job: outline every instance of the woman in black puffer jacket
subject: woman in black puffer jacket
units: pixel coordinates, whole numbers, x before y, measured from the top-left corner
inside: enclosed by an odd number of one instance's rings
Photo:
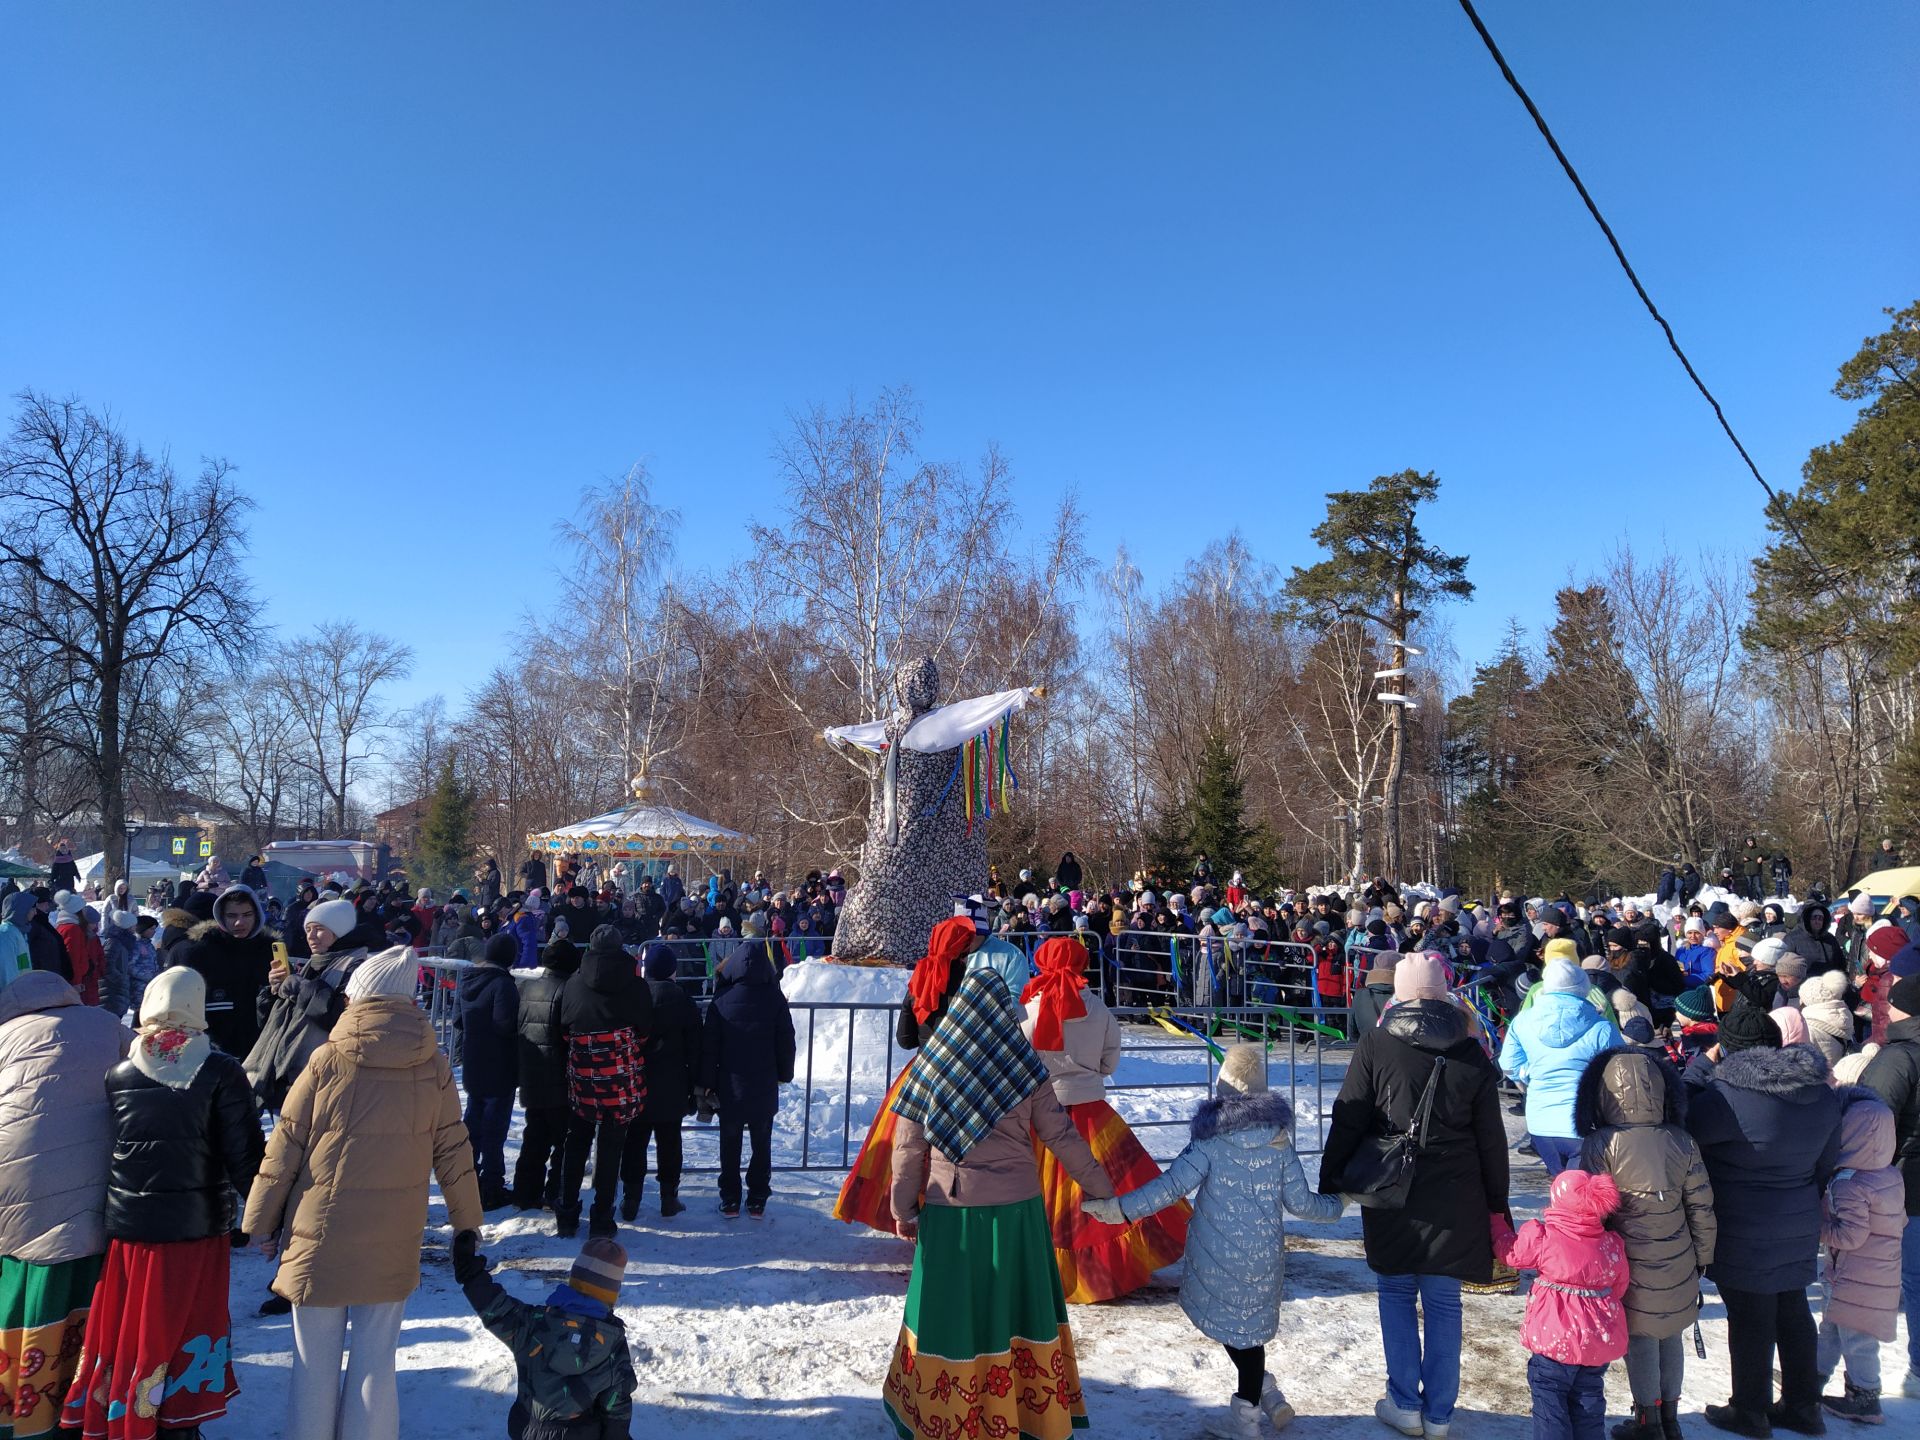
[[[191,968],[175,967],[162,972],[146,987],[133,1051],[105,1079],[115,1132],[104,1215],[109,1246],[88,1321],[81,1365],[66,1401],[64,1424],[105,1435],[109,1414],[150,1414],[154,1387],[163,1391],[156,1418],[161,1434],[184,1432],[223,1415],[236,1386],[229,1356],[229,1266],[235,1190],[249,1188],[265,1152],[258,1112],[241,1062],[213,1046],[206,1033],[206,981]]]
[[[1822,1424],[1815,1329],[1805,1292],[1815,1279],[1823,1225],[1822,1194],[1837,1164],[1842,1101],[1831,1085],[1823,1056],[1809,1045],[1782,1046],[1772,1021],[1742,998],[1722,1016],[1718,1045],[1690,1066],[1707,1077],[1690,1098],[1685,1124],[1701,1151],[1713,1191],[1718,1233],[1714,1260],[1705,1273],[1716,1284],[1726,1310],[1732,1397],[1730,1405],[1705,1407],[1709,1424],[1738,1434],[1760,1436],[1780,1427],[1817,1434]],[[1770,1402],[1776,1352],[1782,1379],[1780,1402]]]
[[[1366,1260],[1377,1277],[1388,1392],[1374,1412],[1383,1422],[1407,1435],[1445,1433],[1457,1398],[1461,1352],[1461,1283],[1490,1281],[1493,1261],[1489,1215],[1508,1212],[1507,1142],[1496,1093],[1500,1074],[1468,1031],[1466,1014],[1452,999],[1439,961],[1424,955],[1406,955],[1395,965],[1394,1002],[1377,1026],[1361,1034],[1333,1110],[1319,1179],[1322,1194],[1340,1193],[1348,1164],[1364,1140],[1408,1131],[1429,1077],[1439,1068],[1425,1145],[1416,1156],[1407,1202],[1399,1209],[1368,1207],[1362,1213]]]

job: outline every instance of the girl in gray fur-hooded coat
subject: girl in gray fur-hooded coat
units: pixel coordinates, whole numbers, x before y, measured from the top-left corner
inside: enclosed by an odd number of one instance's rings
[[[1261,1047],[1241,1044],[1227,1051],[1215,1096],[1200,1105],[1190,1125],[1191,1141],[1161,1176],[1113,1202],[1130,1224],[1198,1191],[1189,1227],[1180,1299],[1183,1310],[1203,1334],[1225,1346],[1240,1372],[1241,1386],[1231,1406],[1263,1409],[1277,1426],[1294,1413],[1264,1367],[1264,1345],[1277,1334],[1285,1270],[1284,1213],[1322,1222],[1338,1220],[1344,1207],[1340,1196],[1316,1194],[1289,1139],[1292,1111],[1283,1097],[1267,1091]]]

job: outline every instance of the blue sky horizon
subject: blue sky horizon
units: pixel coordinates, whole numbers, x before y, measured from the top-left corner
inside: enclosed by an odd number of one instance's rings
[[[1309,561],[1325,492],[1410,466],[1443,477],[1429,538],[1470,556],[1478,596],[1449,622],[1463,668],[1488,657],[1515,616],[1537,635],[1556,588],[1618,544],[1752,554],[1764,543],[1760,493],[1635,298],[1551,156],[1454,4],[1381,6],[705,6],[539,11],[501,5],[256,10],[226,5],[13,8],[0,23],[0,113],[19,171],[0,256],[15,285],[0,332],[0,386],[82,396],[183,466],[222,454],[255,499],[252,573],[279,628],[342,615],[412,644],[419,660],[399,698],[464,697],[527,610],[546,611],[561,588],[551,528],[585,486],[644,459],[661,500],[681,510],[680,569],[749,564],[745,520],[779,514],[774,448],[790,412],[909,383],[922,401],[925,455],[968,463],[995,442],[1011,461],[1023,523],[1038,530],[1063,492],[1077,492],[1097,563],[1123,542],[1154,587],[1232,529],[1279,569]],[[1854,411],[1829,393],[1837,366],[1914,293],[1920,201],[1903,149],[1920,116],[1920,8],[1901,4],[1540,7],[1490,0],[1479,6],[1769,480],[1791,488],[1809,448],[1843,433]]]

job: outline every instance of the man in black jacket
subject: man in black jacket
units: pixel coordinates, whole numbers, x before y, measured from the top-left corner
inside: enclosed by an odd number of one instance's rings
[[[646,1175],[649,1140],[656,1147],[661,1217],[670,1219],[686,1209],[677,1197],[682,1173],[682,1122],[692,1112],[701,1069],[703,1021],[698,1007],[677,980],[678,960],[673,947],[656,941],[645,949],[643,970],[653,1002],[653,1027],[646,1051],[647,1094],[642,1112],[629,1127],[622,1158],[621,1218],[630,1223],[637,1219]]]
[[[194,924],[174,959],[198,972],[206,983],[206,1030],[213,1043],[230,1056],[245,1059],[260,1034],[259,998],[269,982],[275,936],[267,929],[264,911],[255,892],[241,883],[223,890],[215,906],[214,917]]]
[[[519,984],[517,1087],[526,1122],[512,1181],[512,1203],[523,1211],[557,1206],[564,1150],[570,1123],[566,1087],[566,1048],[561,1021],[561,1003],[567,979],[578,969],[579,951],[565,935],[549,943],[542,954],[542,967]]]
[[[1900,1392],[1910,1398],[1920,1397],[1920,974],[1901,978],[1889,992],[1887,1043],[1866,1067],[1861,1083],[1879,1094],[1896,1116],[1896,1158],[1904,1179],[1908,1220],[1903,1236],[1901,1270],[1902,1306],[1907,1320],[1909,1368]]]
[[[618,1232],[615,1212],[626,1129],[643,1110],[645,1095],[644,1051],[652,1028],[652,997],[615,928],[604,924],[592,932],[579,972],[568,980],[561,1001],[561,1024],[566,1038],[568,1101],[571,1111],[556,1218],[556,1235],[567,1239],[577,1232],[581,1192],[589,1150],[593,1153],[594,1193],[589,1228],[590,1237],[610,1237]]]

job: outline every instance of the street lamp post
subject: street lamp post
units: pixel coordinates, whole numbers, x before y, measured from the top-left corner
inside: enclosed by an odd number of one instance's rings
[[[127,881],[129,898],[133,899],[132,882],[132,851],[134,839],[144,826],[140,820],[127,816],[123,821],[125,836],[123,878]]]

